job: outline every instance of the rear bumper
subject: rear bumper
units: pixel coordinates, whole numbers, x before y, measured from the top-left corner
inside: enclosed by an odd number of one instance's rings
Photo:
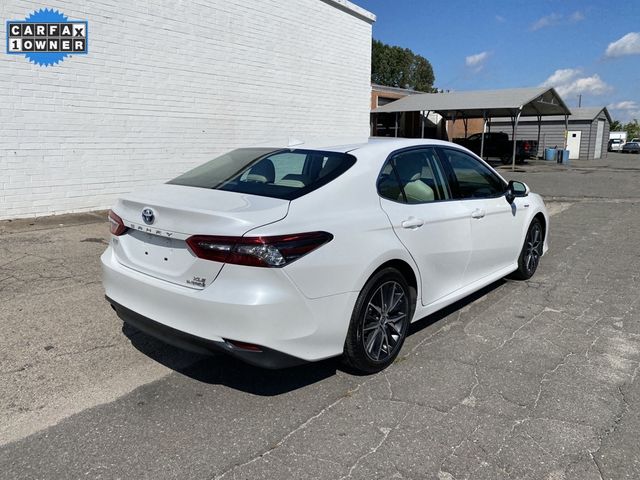
[[[169,327],[137,313],[119,304],[108,297],[105,297],[120,318],[126,323],[151,336],[173,346],[200,354],[225,353],[237,358],[249,364],[264,368],[275,369],[287,368],[305,363],[303,359],[297,358],[262,346],[259,351],[255,351],[239,348],[225,341],[215,341],[195,336],[179,330]]]
[[[205,351],[224,351],[251,363],[273,368],[308,361],[315,361],[341,354],[357,292],[351,292],[313,299],[304,296],[282,269],[273,269],[232,265],[225,265],[213,283],[202,290],[191,289],[146,275],[121,265],[110,247],[101,256],[105,294],[123,320],[165,341],[190,350]],[[266,354],[259,357],[253,352],[246,352],[230,346],[227,340],[258,345]],[[276,356],[285,356],[284,360],[272,360]]]

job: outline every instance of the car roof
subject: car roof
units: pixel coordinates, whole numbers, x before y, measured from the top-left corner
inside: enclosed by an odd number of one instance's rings
[[[366,142],[335,144],[318,142],[302,143],[288,148],[294,149],[311,149],[343,153],[356,152],[360,153],[369,152],[392,151],[413,146],[428,145],[434,145],[449,146],[454,145],[459,148],[461,147],[446,141],[430,139],[375,137],[370,137]]]

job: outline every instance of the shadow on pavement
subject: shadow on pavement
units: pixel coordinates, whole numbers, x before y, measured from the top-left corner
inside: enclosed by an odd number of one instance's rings
[[[331,359],[280,370],[268,370],[246,364],[232,357],[222,354],[201,355],[183,350],[164,343],[129,325],[124,322],[122,330],[136,349],[150,358],[181,374],[203,383],[224,385],[228,387],[256,395],[265,396],[271,396],[283,394],[312,384],[325,379],[335,374],[339,364],[339,359]]]
[[[495,282],[440,310],[432,314],[422,318],[412,323],[409,329],[408,335],[412,335],[458,311],[459,310],[497,289],[508,282],[506,279],[501,279]]]
[[[360,375],[341,364],[339,358],[335,358],[280,370],[269,370],[249,365],[224,354],[213,354],[209,356],[193,353],[168,345],[125,323],[122,328],[123,333],[128,337],[135,348],[150,358],[179,373],[200,382],[221,385],[259,396],[275,396],[293,391],[321,381],[334,375],[339,370],[352,375]],[[505,284],[507,280],[500,280],[437,312],[413,323],[409,329],[409,335],[415,334],[454,313]]]

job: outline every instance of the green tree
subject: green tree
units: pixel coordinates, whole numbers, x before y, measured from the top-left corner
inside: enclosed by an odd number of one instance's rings
[[[433,91],[433,84],[435,79],[432,67],[428,60],[408,49],[397,46],[391,46],[377,40],[373,40],[372,47],[372,66],[371,79],[373,83],[394,87],[407,88],[428,92]]]
[[[610,131],[620,131],[624,128],[623,127],[622,123],[616,120],[614,120],[610,125]]]
[[[640,138],[640,124],[639,124],[637,119],[635,119],[625,125],[623,130],[627,132],[627,140],[629,141],[634,138]]]

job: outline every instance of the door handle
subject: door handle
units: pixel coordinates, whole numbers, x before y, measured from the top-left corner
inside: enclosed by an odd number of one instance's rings
[[[484,217],[486,213],[485,210],[481,209],[476,209],[471,213],[471,217],[475,219],[479,219]]]
[[[405,220],[401,223],[402,228],[411,229],[419,228],[420,227],[424,225],[424,220],[420,219],[421,218],[410,217],[409,219]]]

